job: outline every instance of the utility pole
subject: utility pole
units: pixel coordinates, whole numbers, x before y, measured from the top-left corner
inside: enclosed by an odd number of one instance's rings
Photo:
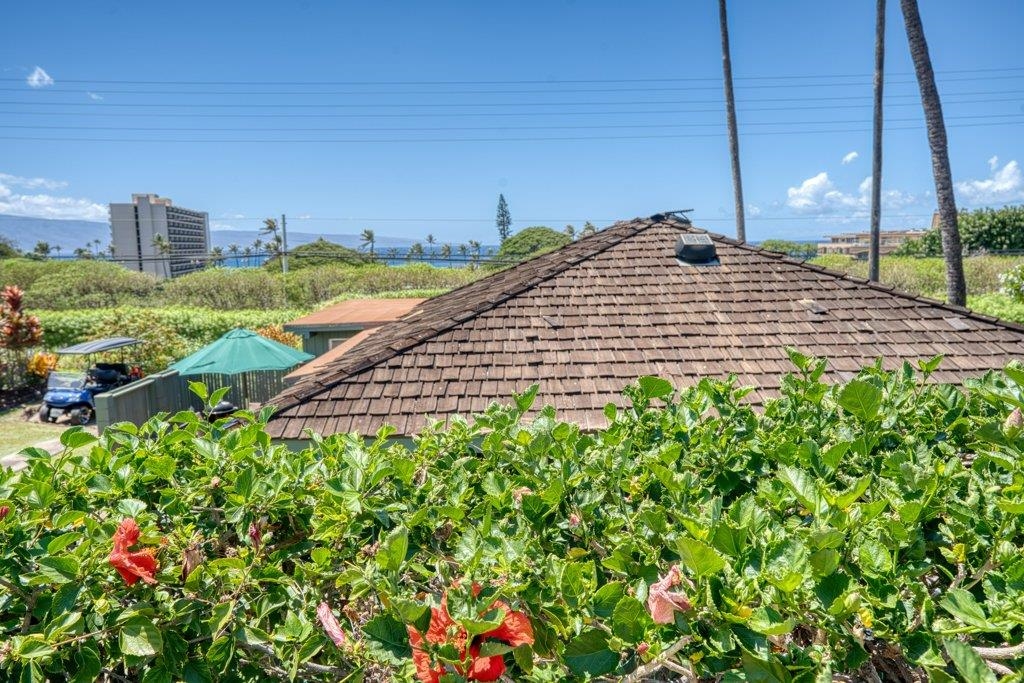
[[[877,0],[876,9],[876,28],[873,117],[872,176],[869,252],[869,266],[868,279],[873,282],[880,281],[880,235],[882,159],[883,110],[884,65],[886,4],[885,0]]]
[[[731,162],[734,191],[737,239],[741,242],[746,242],[745,219],[745,210],[743,197],[735,103],[733,89],[733,81],[729,41],[726,0],[719,0],[719,10],[722,51],[724,92],[727,117],[728,138]]]
[[[286,217],[284,213],[281,216],[282,246],[282,252],[281,256],[282,264],[282,273],[286,275],[288,272],[288,245],[287,240]]]

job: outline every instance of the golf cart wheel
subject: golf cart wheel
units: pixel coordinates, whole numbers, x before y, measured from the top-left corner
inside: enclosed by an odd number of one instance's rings
[[[39,408],[38,417],[39,421],[45,423],[50,421],[50,411],[49,407],[44,404]]]
[[[92,410],[88,407],[80,407],[70,410],[70,423],[73,425],[86,425],[92,420]]]

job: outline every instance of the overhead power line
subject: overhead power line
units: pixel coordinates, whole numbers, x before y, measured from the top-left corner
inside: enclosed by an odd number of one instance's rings
[[[424,127],[314,127],[298,128],[291,126],[267,127],[159,127],[134,126],[95,126],[20,124],[0,124],[0,129],[141,131],[150,132],[364,132],[413,132],[468,131],[543,130],[639,129],[672,129],[698,127],[721,127],[724,123],[719,122],[695,122],[672,124],[654,124],[632,123],[619,124],[516,126],[446,126]],[[821,121],[807,120],[796,121],[746,122],[744,126],[835,125],[864,123],[864,119],[846,119]],[[984,119],[1024,119],[1023,113],[946,116],[944,120]],[[900,118],[890,118],[888,122],[918,122],[920,117],[904,117]]]
[[[481,90],[341,90],[325,91],[305,90],[163,90],[141,89],[77,88],[52,87],[38,93],[45,95],[52,93],[73,93],[103,95],[243,96],[271,95],[276,96],[358,96],[419,95],[440,96],[465,95],[557,94],[596,93],[674,92],[717,91],[721,86],[691,86],[680,86],[597,88],[552,89],[548,88]],[[737,86],[739,90],[869,87],[873,84],[870,80],[841,82],[808,83],[804,82],[743,85]],[[1024,77],[1024,73],[984,77],[970,76],[944,78],[943,82],[1020,79]],[[917,80],[895,80],[886,84],[891,86],[908,85],[917,86]],[[25,92],[25,87],[0,87],[0,92]]]
[[[723,137],[726,133],[695,133],[691,134],[672,134],[584,136],[517,137],[414,138],[343,138],[256,139],[252,138],[221,139],[203,138],[188,139],[170,138],[101,138],[79,137],[11,136],[0,136],[4,140],[62,142],[147,143],[206,143],[283,144],[315,143],[322,144],[377,144],[510,142],[625,140],[637,140],[711,138]],[[870,128],[771,131],[749,132],[745,136],[769,136],[864,132],[870,132]],[[953,128],[1018,125],[1022,122],[1007,121],[1003,122],[952,124],[946,127]],[[888,127],[888,131],[922,130],[923,126]]]
[[[699,104],[720,104],[721,100],[685,100],[596,101],[582,102],[574,101],[552,102],[485,102],[463,103],[245,103],[182,103],[174,102],[154,103],[42,101],[38,102],[20,101],[0,101],[0,106],[63,106],[95,108],[118,107],[144,108],[148,107],[183,108],[187,109],[198,108],[445,108],[459,107],[465,108],[580,106],[639,106]],[[816,102],[862,100],[861,95],[842,96],[745,99],[738,103]],[[946,93],[946,96],[1024,95],[1024,90],[999,90],[995,91],[977,91]],[[891,95],[892,98],[919,98],[918,94]]]
[[[719,82],[722,76],[624,78],[610,79],[548,79],[476,80],[269,80],[201,80],[79,79],[57,78],[59,83],[88,84],[155,85],[237,85],[241,86],[258,85],[278,86],[295,85],[351,86],[368,85],[464,85],[601,84],[624,83]],[[733,79],[739,81],[790,80],[848,78],[871,78],[873,74],[861,72],[841,74],[799,74],[742,76]],[[937,74],[968,74],[1024,72],[1024,67],[992,67],[936,71]],[[24,82],[24,77],[4,77],[0,82]],[[914,72],[895,72],[889,76],[914,76]]]

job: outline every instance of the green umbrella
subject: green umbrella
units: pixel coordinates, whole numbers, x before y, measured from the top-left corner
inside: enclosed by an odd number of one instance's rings
[[[267,338],[247,329],[237,328],[227,333],[217,340],[189,356],[169,366],[183,376],[209,374],[219,374],[232,375],[259,371],[288,370],[299,364],[311,360],[315,356],[300,351]]]

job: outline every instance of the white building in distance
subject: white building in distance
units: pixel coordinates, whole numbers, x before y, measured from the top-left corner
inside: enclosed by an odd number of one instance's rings
[[[109,207],[114,257],[131,269],[150,273],[158,277],[175,277],[204,268],[208,258],[210,241],[208,213],[174,206],[171,199],[154,194],[133,194],[131,203],[111,203]]]

